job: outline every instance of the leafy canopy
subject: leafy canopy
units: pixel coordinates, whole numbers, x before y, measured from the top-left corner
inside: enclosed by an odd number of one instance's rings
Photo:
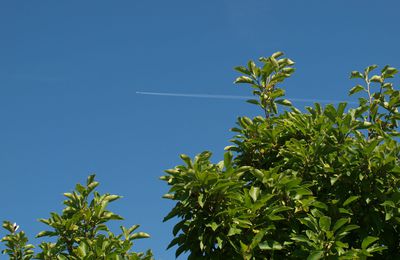
[[[56,242],[42,242],[39,246],[40,252],[35,255],[33,250],[34,246],[28,243],[28,240],[23,231],[17,232],[18,226],[7,221],[3,222],[3,227],[10,233],[1,239],[5,244],[6,248],[2,253],[8,255],[10,259],[20,260],[37,259],[52,260],[56,259],[61,260],[72,259],[93,260],[103,259],[122,260],[148,260],[153,259],[151,251],[144,253],[130,252],[134,240],[149,237],[147,233],[141,232],[135,233],[134,231],[140,226],[136,225],[129,228],[121,227],[121,234],[117,235],[110,231],[107,225],[110,220],[121,220],[124,218],[106,209],[108,204],[122,197],[109,194],[100,195],[95,189],[99,184],[95,179],[95,175],[90,175],[87,180],[86,186],[79,184],[76,185],[75,190],[71,193],[64,193],[66,199],[63,203],[65,206],[61,214],[52,212],[50,218],[38,220],[50,228],[50,230],[40,232],[36,237],[54,237]]]
[[[279,52],[260,58],[261,67],[251,60],[247,66],[235,67],[242,74],[234,83],[250,85],[255,98],[247,101],[262,108],[263,115],[252,118],[240,117],[232,131],[236,133],[232,140],[233,145],[226,147],[223,161],[216,164],[210,161],[211,153],[206,151],[192,159],[185,155],[180,155],[184,163],[166,171],[166,175],[161,177],[171,188],[164,197],[176,201],[176,205],[163,220],[178,220],[173,229],[173,239],[168,247],[176,247],[176,256],[187,251],[189,259],[363,259],[370,257],[380,259],[400,259],[400,192],[399,187],[400,177],[398,131],[400,93],[389,80],[397,74],[398,70],[387,65],[376,74],[377,65],[368,66],[363,72],[353,71],[350,77],[361,81],[350,90],[350,95],[363,93],[356,108],[347,109],[347,103],[341,103],[336,106],[330,104],[324,107],[317,103],[303,112],[293,106],[291,102],[283,98],[285,93],[280,84],[294,73],[294,62]],[[6,248],[1,252],[11,259],[25,260],[34,259],[152,259],[152,252],[141,253],[131,252],[134,240],[150,236],[142,232],[135,233],[138,225],[127,228],[121,226],[121,233],[117,235],[110,231],[107,225],[110,220],[122,220],[120,216],[106,209],[109,204],[121,196],[108,194],[101,195],[95,189],[99,184],[92,175],[88,177],[86,186],[78,184],[72,193],[65,193],[64,209],[61,214],[51,213],[48,219],[39,220],[50,228],[39,233],[36,237],[52,237],[54,242],[42,242],[36,255],[23,230],[18,232],[19,226],[8,221],[3,221],[3,228],[9,233],[1,239]],[[285,106],[279,113],[278,106]]]
[[[166,171],[166,175],[161,177],[170,187],[170,192],[163,197],[176,201],[176,205],[164,219],[177,221],[169,248],[176,246],[176,256],[187,251],[189,259],[363,259],[370,257],[381,259],[400,259],[400,194],[399,187],[400,177],[398,131],[400,93],[389,80],[399,71],[387,65],[376,74],[377,65],[367,67],[363,72],[353,71],[350,76],[362,82],[350,90],[350,95],[363,93],[356,108],[347,108],[347,103],[341,103],[336,106],[329,104],[324,107],[317,103],[302,112],[284,98],[284,91],[280,84],[294,72],[293,61],[283,57],[282,51],[265,58],[260,58],[261,67],[251,60],[246,66],[235,67],[242,75],[236,79],[235,83],[250,85],[255,98],[247,101],[262,108],[263,115],[254,118],[240,117],[232,131],[236,133],[221,162],[215,164],[210,161],[211,152],[203,152],[192,159],[185,155],[181,155],[184,164]],[[279,114],[278,106],[286,107]]]

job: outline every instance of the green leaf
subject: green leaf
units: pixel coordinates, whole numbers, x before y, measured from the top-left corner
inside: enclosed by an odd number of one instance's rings
[[[187,251],[186,247],[183,245],[181,246],[179,246],[177,250],[175,252],[175,257],[178,258],[180,254],[181,255],[183,252]]]
[[[349,225],[348,225],[338,230],[338,233],[342,233],[352,231],[350,230],[354,230],[360,228],[360,226],[351,224]]]
[[[367,252],[370,253],[383,251],[387,249],[388,248],[387,246],[377,245],[376,244],[366,249]]]
[[[268,216],[269,220],[274,221],[280,221],[286,218],[282,217],[284,216],[278,215],[270,215]]]
[[[314,201],[312,204],[313,206],[321,209],[328,210],[328,206],[327,205],[323,203],[318,201]]]
[[[162,198],[169,199],[173,200],[174,198],[174,194],[167,194],[169,193],[165,194],[162,196]]]
[[[253,238],[251,243],[250,246],[253,249],[260,243],[265,234],[265,230],[260,230]]]
[[[281,99],[279,100],[275,100],[276,103],[281,105],[288,106],[292,106],[292,104],[289,100],[285,99]]]
[[[57,232],[47,231],[43,231],[39,232],[36,236],[38,238],[47,236],[51,237],[52,236],[56,236],[57,234]]]
[[[336,221],[332,229],[333,232],[335,232],[344,225],[349,222],[349,219],[347,218],[340,218],[340,219]]]
[[[198,202],[201,208],[205,207],[204,206],[203,193],[201,193],[198,197]]]
[[[365,73],[367,74],[377,68],[378,66],[374,64],[374,65],[369,66],[365,69]]]
[[[300,218],[299,221],[303,224],[307,226],[309,228],[314,231],[317,231],[318,229],[317,225],[310,218],[306,217],[304,218]]]
[[[280,57],[284,55],[284,53],[280,51],[274,53],[270,56],[274,58],[275,58],[275,59]]]
[[[217,242],[218,248],[222,249],[223,245],[223,240],[219,237],[215,238],[217,239]]]
[[[88,252],[86,251],[88,251],[88,247],[86,243],[85,242],[81,242],[77,248],[78,255],[83,259],[84,259]]]
[[[309,238],[303,235],[295,235],[291,237],[291,240],[298,241],[296,242],[301,242],[309,244],[310,242]]]
[[[264,241],[258,244],[258,245],[261,250],[282,250],[284,248],[279,242],[275,241]]]
[[[246,100],[246,102],[252,104],[259,105],[259,101],[254,99],[248,99],[250,100]]]
[[[321,229],[321,230],[326,232],[330,230],[331,220],[331,218],[327,216],[324,216],[319,219],[319,225]]]
[[[233,155],[232,154],[231,152],[225,152],[224,155],[224,165],[225,169],[227,169],[231,168]]]
[[[339,117],[343,117],[342,116],[347,105],[347,103],[345,102],[340,102],[337,109],[337,114]]]
[[[86,188],[80,184],[79,183],[75,185],[76,192],[77,190],[80,194],[85,195]]]
[[[350,211],[344,208],[339,208],[339,212],[343,214],[347,214],[352,215],[354,214]]]
[[[279,66],[279,64],[275,57],[271,56],[270,58],[269,56],[269,59],[274,68],[276,72],[278,72]]]
[[[385,201],[380,205],[393,208],[397,208],[394,202],[392,201],[387,200]]]
[[[260,58],[260,61],[264,62],[265,64],[262,69],[263,74],[264,72],[265,77],[269,76],[273,71],[274,68],[271,62],[266,58]]]
[[[350,95],[352,95],[360,91],[365,90],[365,88],[361,85],[356,85],[356,86],[350,89],[349,94]]]
[[[235,227],[231,227],[229,230],[227,235],[228,237],[231,236],[235,235],[243,233],[242,232],[242,230]]]
[[[96,175],[94,174],[90,175],[89,175],[87,179],[87,186],[89,186],[92,182],[93,184]]]
[[[237,71],[247,75],[251,75],[251,73],[246,67],[242,66],[238,66],[238,67],[233,68]]]
[[[370,244],[371,244],[380,239],[377,237],[367,236],[367,237],[363,239],[362,244],[361,246],[364,251]]]
[[[216,231],[219,226],[216,222],[212,222],[212,223],[205,225],[208,227],[209,227],[214,231]]]
[[[383,71],[382,69],[382,73],[385,78],[391,78],[396,74],[398,73],[398,70],[395,68],[387,66],[386,65]]]
[[[256,201],[260,193],[260,189],[261,188],[257,187],[252,186],[249,191],[249,194],[251,198],[252,198],[254,202]]]
[[[138,228],[141,226],[139,225],[135,225],[131,226],[127,231],[129,235],[130,234]],[[121,227],[122,229],[122,226]]]
[[[106,200],[109,202],[110,202],[114,201],[123,197],[116,195],[115,195],[108,195],[103,199]]]
[[[295,190],[296,195],[302,196],[307,195],[313,195],[312,191],[308,188],[299,188]]]
[[[375,75],[369,79],[371,80],[369,81],[374,82],[381,83],[383,80],[381,76]]]
[[[342,248],[348,248],[349,244],[348,246],[348,243],[344,243],[340,241],[335,241],[335,245]]]
[[[254,84],[254,81],[250,78],[246,76],[241,76],[237,78],[237,79],[233,82],[237,84],[244,83],[249,83]]]
[[[277,89],[271,93],[270,96],[270,97],[274,99],[275,98],[280,97],[285,95],[285,91],[282,89]]]
[[[295,62],[293,60],[286,58],[284,59],[286,64],[288,65],[286,66],[291,66],[295,64]]]
[[[315,208],[311,210],[311,213],[314,217],[319,218],[324,216],[324,214],[320,211],[317,209]]]
[[[385,214],[385,221],[386,221],[390,220],[393,216],[393,211],[387,211]]]
[[[363,78],[363,74],[360,72],[356,71],[352,71],[351,74],[350,79],[355,78]]]
[[[149,238],[150,236],[150,235],[144,232],[137,232],[139,233],[135,233],[130,236],[130,240],[141,239],[145,238]]]
[[[319,250],[315,251],[314,251],[308,256],[307,260],[318,260],[323,258],[324,254],[324,252]]]
[[[349,198],[344,201],[343,205],[344,207],[353,202],[359,199],[361,197],[359,196],[350,196]]]
[[[190,169],[191,168],[193,167],[192,162],[190,158],[190,157],[185,154],[181,154],[180,157],[187,165]]]
[[[70,199],[74,199],[74,197],[73,193],[63,193],[64,196]]]

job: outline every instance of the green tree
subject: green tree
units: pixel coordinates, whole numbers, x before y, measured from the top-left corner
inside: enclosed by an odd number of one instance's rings
[[[40,219],[40,221],[48,226],[51,230],[41,232],[35,237],[54,237],[56,242],[42,242],[39,246],[40,252],[35,255],[33,251],[34,245],[28,244],[28,240],[23,231],[17,233],[18,226],[4,220],[3,227],[10,233],[1,239],[5,244],[6,248],[2,253],[8,255],[10,259],[20,260],[37,259],[51,260],[58,259],[74,259],[95,260],[99,259],[134,260],[140,259],[145,260],[153,259],[151,251],[144,253],[131,252],[134,240],[149,237],[147,233],[140,232],[133,233],[140,226],[136,225],[129,228],[121,227],[121,234],[117,235],[110,231],[107,225],[110,220],[121,220],[124,218],[106,209],[108,204],[122,197],[121,196],[108,194],[101,195],[94,189],[100,184],[94,180],[95,176],[91,175],[87,180],[86,186],[79,184],[76,185],[75,190],[71,193],[64,193],[66,199],[63,203],[65,206],[61,214],[52,212],[50,218],[46,219]]]
[[[260,58],[261,67],[251,60],[246,67],[240,66],[235,69],[244,75],[237,78],[235,83],[250,85],[256,99],[247,101],[262,108],[263,115],[254,118],[240,117],[232,131],[236,133],[221,162],[215,164],[210,162],[211,152],[204,152],[191,159],[185,155],[181,155],[184,164],[166,171],[166,175],[161,177],[170,187],[170,192],[163,197],[176,201],[176,205],[163,220],[178,220],[172,231],[174,237],[168,248],[176,246],[176,256],[186,251],[191,259],[365,259],[369,257],[377,259],[400,259],[400,179],[398,129],[400,94],[388,80],[397,73],[397,69],[387,66],[375,75],[376,65],[370,66],[362,72],[353,71],[350,76],[363,82],[350,90],[350,96],[362,91],[365,95],[359,98],[359,105],[355,108],[346,109],[346,103],[341,103],[336,106],[329,104],[324,107],[317,103],[302,112],[284,98],[285,91],[279,85],[294,72],[293,61],[283,57],[283,53],[278,52],[267,58]],[[278,112],[278,106],[285,106],[282,111]]]

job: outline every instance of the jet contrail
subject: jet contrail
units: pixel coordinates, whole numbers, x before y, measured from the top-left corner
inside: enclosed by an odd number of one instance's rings
[[[224,95],[220,95],[200,94],[194,94],[174,93],[169,93],[153,92],[149,92],[137,91],[136,94],[149,95],[164,96],[183,97],[203,98],[225,99],[248,99],[253,97],[248,96],[244,96]]]
[[[226,95],[222,95],[202,94],[198,94],[176,93],[154,92],[138,91],[137,90],[136,94],[147,95],[163,96],[178,97],[204,98],[221,99],[237,99],[241,100],[250,99],[254,98],[254,96],[244,96]],[[297,102],[303,102],[305,103],[310,102],[331,103],[336,103],[345,102],[349,104],[359,104],[356,102],[341,100],[337,100],[317,99],[313,99],[291,98],[286,98],[289,100]]]

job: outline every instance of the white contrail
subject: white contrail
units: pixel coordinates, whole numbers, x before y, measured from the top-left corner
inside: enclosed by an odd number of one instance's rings
[[[164,96],[183,97],[203,98],[225,99],[247,99],[252,98],[249,96],[244,96],[224,95],[220,95],[200,94],[194,94],[174,93],[167,93],[155,92],[151,92],[137,91],[136,94],[149,95]]]
[[[147,95],[163,96],[180,97],[204,98],[223,99],[239,99],[241,100],[254,98],[254,96],[245,96],[223,95],[201,94],[174,93],[156,92],[137,91],[136,94]],[[310,102],[331,103],[336,103],[345,102],[349,104],[357,104],[357,102],[348,101],[342,100],[338,100],[316,99],[309,99],[295,98],[291,98],[285,97],[289,100],[297,102],[303,102],[305,103]]]

